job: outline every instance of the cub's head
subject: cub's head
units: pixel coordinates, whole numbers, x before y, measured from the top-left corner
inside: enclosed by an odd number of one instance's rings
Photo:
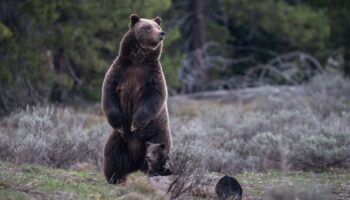
[[[155,49],[161,44],[164,39],[165,35],[165,32],[161,30],[160,24],[161,26],[162,19],[158,16],[151,20],[149,19],[145,19],[141,18],[135,14],[130,15],[130,22],[129,27],[134,33],[136,38],[139,42],[143,48]]]
[[[150,176],[161,175],[165,176],[167,175],[172,175],[169,165],[170,160],[168,154],[165,150],[165,146],[164,144],[154,143],[147,142],[146,145],[147,150],[146,151],[146,161],[148,165],[148,171]]]

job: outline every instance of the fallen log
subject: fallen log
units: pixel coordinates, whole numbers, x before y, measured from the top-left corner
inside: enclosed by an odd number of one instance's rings
[[[157,189],[157,192],[168,199],[172,199],[180,197],[188,199],[194,198],[213,199],[223,199],[223,196],[230,197],[228,196],[234,197],[233,196],[237,195],[236,198],[226,198],[229,199],[241,199],[242,195],[242,189],[237,180],[232,177],[215,174],[206,175],[198,182],[194,180],[195,178],[190,179],[185,182],[179,182],[178,176],[160,176],[150,177],[150,182],[153,188]],[[178,184],[178,185],[174,187],[174,184]],[[181,187],[179,190],[179,186]]]

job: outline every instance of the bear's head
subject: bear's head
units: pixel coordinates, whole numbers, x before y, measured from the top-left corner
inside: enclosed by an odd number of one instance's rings
[[[149,19],[145,19],[141,18],[135,14],[130,15],[130,23],[129,27],[131,31],[133,31],[135,36],[137,40],[143,48],[154,49],[156,49],[161,44],[164,39],[165,35],[165,34],[164,30],[163,32],[160,26],[162,21],[160,17],[158,17],[158,16],[151,20]]]
[[[146,161],[148,165],[148,171],[150,176],[159,175],[164,175],[162,176],[170,175],[172,174],[169,165],[170,160],[168,155],[165,149],[165,145],[163,144],[146,142]]]

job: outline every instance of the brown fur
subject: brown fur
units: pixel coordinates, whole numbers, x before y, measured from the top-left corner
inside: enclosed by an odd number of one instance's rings
[[[160,30],[159,27],[161,21],[159,17],[152,20],[141,19],[135,15],[130,15],[130,28],[124,35],[120,43],[119,54],[110,67],[106,74],[103,85],[102,92],[102,109],[107,118],[109,124],[113,127],[114,131],[110,137],[105,147],[104,154],[104,173],[108,182],[115,184],[124,181],[129,173],[133,171],[140,170],[146,171],[147,165],[145,161],[145,142],[149,141],[155,143],[165,143],[165,152],[169,152],[172,144],[171,135],[168,120],[167,101],[167,89],[165,79],[159,59],[161,54],[162,46],[162,40],[165,33]]]
[[[162,144],[155,144],[148,142],[146,142],[146,160],[148,168],[148,172],[149,176],[163,175],[163,176],[172,174],[169,166],[170,162],[169,156],[167,152],[165,150],[165,146],[162,142]]]

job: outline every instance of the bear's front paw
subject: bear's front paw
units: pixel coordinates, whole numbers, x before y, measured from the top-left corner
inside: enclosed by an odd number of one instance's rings
[[[140,130],[146,126],[147,122],[144,120],[136,120],[134,119],[131,126],[131,132],[134,132]]]
[[[135,132],[137,130],[134,126],[134,124],[132,124],[131,128],[131,132]]]
[[[126,134],[124,130],[123,129],[119,129],[118,131],[120,135],[123,140],[126,140]]]
[[[120,128],[115,128],[115,131],[121,134],[124,134],[125,132],[123,128],[122,127]]]

